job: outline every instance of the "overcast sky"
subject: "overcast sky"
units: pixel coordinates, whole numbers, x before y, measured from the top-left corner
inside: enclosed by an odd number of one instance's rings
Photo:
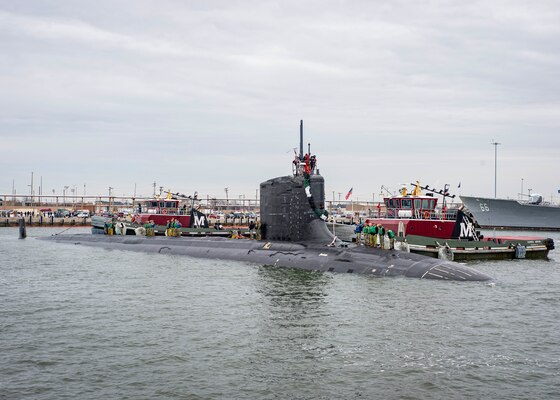
[[[64,186],[75,187],[78,193],[107,194],[109,186],[119,195],[152,193],[152,183],[180,192],[223,197],[227,186],[230,198],[254,197],[261,181],[290,173],[294,147],[299,146],[299,119],[305,120],[305,142],[310,142],[326,184],[327,197],[353,189],[353,200],[377,199],[382,185],[392,189],[417,180],[434,187],[450,183],[452,193],[494,196],[494,141],[498,141],[498,197],[516,198],[523,186],[558,202],[560,135],[560,3],[556,1],[274,1],[116,1],[22,1],[0,0],[0,193],[28,192],[32,171],[36,194],[42,178],[43,194],[62,193]]]

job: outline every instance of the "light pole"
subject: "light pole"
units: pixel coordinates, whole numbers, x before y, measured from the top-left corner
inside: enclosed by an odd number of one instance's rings
[[[113,187],[109,187],[108,189],[109,193],[109,205],[107,211],[110,212],[111,210],[111,202],[112,190],[114,189]]]
[[[34,189],[33,184],[33,180],[34,172],[31,172],[31,178],[30,191],[31,203],[31,207],[33,203],[33,193]]]
[[[494,145],[495,149],[495,189],[494,198],[498,197],[497,196],[497,146],[501,144],[502,143],[495,142],[493,138],[493,142],[490,144]]]
[[[333,212],[334,210],[335,195],[335,191],[332,191],[332,198],[331,209],[332,227],[332,231],[334,236],[336,237],[335,228],[335,220]]]
[[[63,203],[65,208],[66,204],[66,200],[65,195],[66,197],[66,190],[70,187],[68,186],[64,186],[63,193]]]

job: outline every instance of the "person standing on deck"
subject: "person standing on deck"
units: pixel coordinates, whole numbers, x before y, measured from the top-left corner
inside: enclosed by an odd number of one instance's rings
[[[377,236],[378,230],[376,225],[374,224],[372,224],[372,225],[370,228],[371,244],[369,244],[373,247],[376,247],[377,245]]]
[[[171,220],[167,220],[165,235],[167,236],[171,236]]]
[[[151,236],[150,233],[150,229],[151,225],[149,221],[146,221],[143,226],[145,230],[146,234],[146,236]]]
[[[361,245],[361,241],[362,231],[364,227],[365,226],[361,223],[357,224],[355,229],[356,239],[356,243],[358,246]]]
[[[385,233],[385,228],[380,224],[378,224],[377,227],[377,231],[379,238],[379,247],[383,249],[384,249]]]
[[[366,246],[371,246],[371,241],[372,243],[371,236],[371,222],[368,222],[363,228],[364,237],[364,241]]]
[[[376,246],[377,236],[377,226],[373,223],[371,223],[370,230],[370,245],[371,247],[375,247]]]
[[[250,232],[250,239],[255,239],[255,231],[256,225],[254,221],[252,219],[249,223],[248,228]]]
[[[394,248],[395,235],[393,231],[390,229],[388,230],[387,231],[387,235],[389,239],[389,249],[393,250]]]
[[[175,221],[175,236],[179,237],[181,236],[181,232],[180,229],[182,226],[179,220],[177,218]]]
[[[261,240],[262,236],[261,225],[260,219],[257,219],[256,224],[255,231],[256,229],[256,240]]]

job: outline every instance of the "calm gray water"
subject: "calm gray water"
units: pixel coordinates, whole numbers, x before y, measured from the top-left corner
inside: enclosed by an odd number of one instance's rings
[[[443,282],[401,278],[375,278],[353,275],[314,273],[253,265],[240,262],[192,259],[185,257],[103,250],[48,242],[34,239],[18,240],[17,228],[0,229],[0,399],[415,399],[434,398],[543,399],[560,397],[560,250],[553,250],[550,261],[509,261],[477,263],[474,267],[497,278],[496,284]],[[28,228],[29,236],[52,235],[57,229]],[[545,233],[560,247],[559,233]]]

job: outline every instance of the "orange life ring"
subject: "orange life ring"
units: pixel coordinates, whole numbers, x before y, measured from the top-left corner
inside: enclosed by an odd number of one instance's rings
[[[167,208],[163,208],[161,211],[162,214],[167,214],[168,212]]]
[[[424,219],[429,219],[430,217],[430,213],[428,211],[424,211],[423,215]]]

